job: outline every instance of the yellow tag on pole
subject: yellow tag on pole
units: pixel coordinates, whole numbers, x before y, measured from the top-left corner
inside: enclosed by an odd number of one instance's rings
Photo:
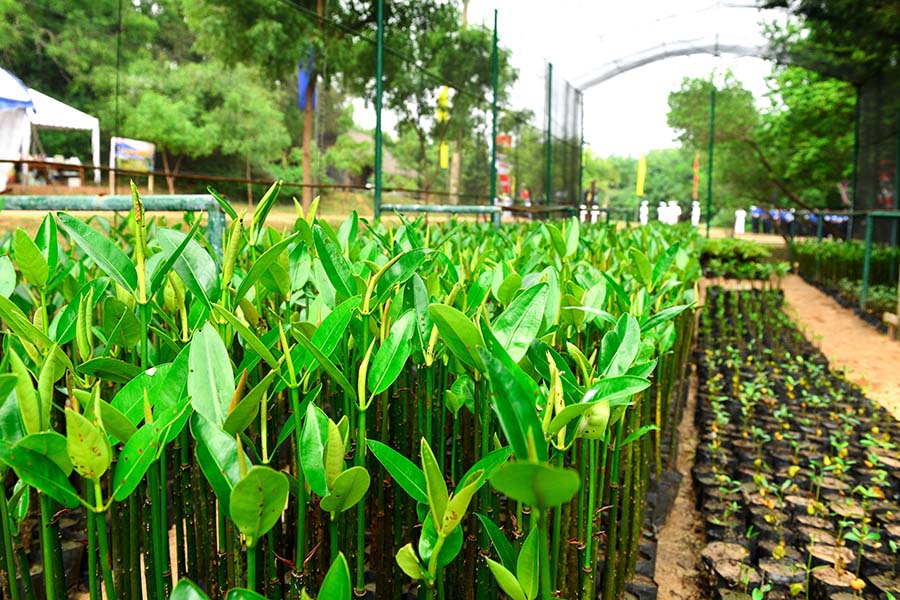
[[[644,195],[644,188],[647,168],[646,155],[641,154],[638,164],[636,186],[636,195],[640,197]]]
[[[449,87],[445,85],[441,89],[437,97],[437,103],[436,116],[438,123],[446,123],[449,119],[449,113],[448,109],[449,105]]]
[[[441,169],[447,169],[449,166],[449,147],[446,142],[442,141],[439,146],[439,165]]]

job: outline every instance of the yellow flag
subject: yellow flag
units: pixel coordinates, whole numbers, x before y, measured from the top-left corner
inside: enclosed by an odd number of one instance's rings
[[[449,105],[449,87],[445,85],[441,89],[437,97],[437,103],[436,116],[438,123],[446,123],[449,119],[449,113],[448,109]]]
[[[642,154],[639,160],[638,165],[636,185],[636,195],[640,197],[644,195],[644,188],[647,168],[646,159],[646,155]]]
[[[449,147],[446,142],[442,141],[439,146],[439,164],[441,169],[447,169],[449,166]]]

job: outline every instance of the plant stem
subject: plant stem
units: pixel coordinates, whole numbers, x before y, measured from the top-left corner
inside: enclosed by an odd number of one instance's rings
[[[151,518],[151,551],[153,558],[152,572],[156,593],[163,597],[165,593],[165,588],[163,572],[164,567],[162,563],[163,553],[160,544],[160,529],[166,529],[161,521],[160,506],[157,500],[157,494],[160,486],[158,465],[151,465],[147,473],[148,500],[150,504]]]
[[[297,498],[297,507],[295,547],[294,559],[295,565],[295,572],[299,574],[304,571],[305,545],[306,495],[304,475],[301,466],[302,462],[301,455],[301,446],[299,442],[299,435],[302,430],[300,410],[299,391],[296,385],[290,385],[290,397],[295,427],[296,445],[296,474],[298,483]]]
[[[99,547],[101,567],[103,574],[103,582],[107,600],[116,600],[117,596],[110,563],[111,559],[106,524],[106,517],[105,513],[101,513],[97,517],[96,521],[97,525],[97,534],[99,543]]]
[[[248,546],[246,551],[247,561],[247,588],[255,592],[257,589],[257,549],[255,545],[253,546]]]
[[[1,483],[5,479],[6,471],[4,470],[0,475],[0,522],[0,533],[2,533],[3,549],[3,555],[6,563],[7,579],[9,586],[10,600],[19,600],[19,591],[17,581],[17,574],[12,544],[12,537],[10,527],[10,521],[5,486]],[[23,579],[25,576],[24,571],[28,570],[23,568]]]
[[[61,597],[58,591],[57,584],[58,580],[54,567],[55,563],[53,553],[53,544],[59,544],[59,540],[53,535],[52,522],[52,517],[53,513],[49,497],[39,492],[40,504],[41,530],[41,544],[43,573],[45,584],[45,592],[48,600],[56,600]],[[23,576],[27,576],[24,572],[23,568]]]
[[[357,504],[357,532],[356,581],[355,592],[359,594],[363,594],[365,587],[365,529],[366,525],[365,516],[365,502],[361,502]],[[365,469],[366,465],[366,408],[360,407],[358,418],[357,445],[356,454],[356,463]]]
[[[539,556],[540,572],[540,594],[541,600],[551,600],[553,592],[553,584],[551,580],[551,575],[550,552],[547,525],[549,515],[545,510],[538,515],[537,523],[539,539],[541,544],[541,552]]]
[[[615,446],[613,452],[610,483],[611,492],[610,501],[611,508],[609,513],[607,549],[604,566],[603,589],[603,600],[609,600],[615,599],[615,591],[616,571],[618,560],[617,549],[619,499],[619,462],[620,446],[623,439],[623,425],[625,414],[618,421],[616,427]]]

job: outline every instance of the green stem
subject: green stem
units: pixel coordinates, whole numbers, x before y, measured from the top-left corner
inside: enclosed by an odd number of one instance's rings
[[[59,544],[59,540],[53,535],[52,520],[53,511],[50,503],[51,499],[44,494],[39,492],[40,502],[41,532],[41,546],[43,569],[43,573],[45,584],[45,592],[48,600],[56,600],[61,597],[57,585],[58,580],[54,567],[53,545]],[[23,576],[27,576],[25,573],[23,568]]]
[[[296,473],[298,482],[297,499],[297,514],[294,561],[296,573],[300,573],[304,570],[305,546],[305,536],[306,504],[307,500],[306,495],[305,482],[301,465],[301,446],[299,441],[296,445]],[[290,385],[290,397],[295,427],[295,435],[297,440],[302,430],[300,410],[299,390],[296,385]]]
[[[96,525],[97,515],[92,511],[88,511],[86,516],[88,529],[87,535],[88,549],[88,576],[89,594],[91,600],[100,600],[100,595],[98,580],[97,549],[97,542]],[[88,498],[89,502],[94,502],[94,494],[92,490],[88,494]]]
[[[559,555],[561,544],[560,536],[561,530],[561,507],[557,507],[553,512],[552,533],[552,543],[551,541],[552,556],[550,568],[550,572],[554,574],[554,578],[558,571],[559,561]],[[556,454],[555,461],[558,467],[563,469],[564,459],[563,452],[559,450]]]
[[[246,553],[247,559],[247,588],[250,590],[255,592],[257,589],[257,550],[255,546],[250,546],[248,545]]]
[[[603,589],[603,600],[613,600],[615,595],[616,570],[618,561],[617,550],[619,499],[619,466],[620,444],[623,439],[623,423],[626,416],[622,415],[617,423],[615,441],[612,460],[610,484],[611,491],[610,498],[610,507],[608,526],[608,536],[607,549],[604,566]]]
[[[11,600],[19,600],[19,591],[17,582],[15,560],[13,552],[9,513],[5,487],[1,482],[5,479],[6,470],[0,471],[0,522],[0,532],[2,532],[3,554],[6,564],[8,586]]]
[[[358,595],[364,593],[365,587],[365,530],[366,526],[365,513],[365,502],[359,502],[357,505],[357,531],[356,582],[355,591]],[[356,465],[366,468],[366,409],[361,407],[359,411],[358,420],[356,459]]]
[[[147,472],[148,496],[151,514],[151,550],[153,558],[152,572],[155,588],[162,598],[165,594],[165,587],[163,571],[164,567],[162,563],[163,553],[160,544],[159,529],[166,529],[161,521],[160,506],[157,500],[157,496],[160,486],[158,465],[151,465]]]
[[[553,583],[551,580],[551,572],[549,538],[547,529],[548,513],[545,511],[538,516],[537,523],[539,539],[541,546],[541,552],[539,557],[540,571],[540,594],[541,600],[551,600],[553,592]]]
[[[103,582],[107,600],[116,600],[117,596],[110,563],[111,558],[106,525],[106,517],[105,513],[101,513],[97,517],[96,521],[97,525],[97,533],[99,545],[101,567],[103,574]]]

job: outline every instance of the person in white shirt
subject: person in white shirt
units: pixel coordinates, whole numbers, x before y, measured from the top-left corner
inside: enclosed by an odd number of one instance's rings
[[[668,208],[665,202],[660,201],[657,210],[657,218],[659,222],[664,223],[668,223]]]
[[[738,208],[735,212],[734,235],[743,235],[745,232],[745,225],[746,221],[747,211],[742,208]]]
[[[680,217],[682,210],[679,204],[673,200],[669,200],[668,203],[668,217],[670,225],[677,225]]]
[[[698,227],[700,223],[701,214],[701,210],[699,201],[695,200],[692,202],[691,221],[693,226]]]
[[[645,200],[641,202],[639,210],[639,220],[641,226],[645,226],[648,224],[649,216],[649,202]]]

